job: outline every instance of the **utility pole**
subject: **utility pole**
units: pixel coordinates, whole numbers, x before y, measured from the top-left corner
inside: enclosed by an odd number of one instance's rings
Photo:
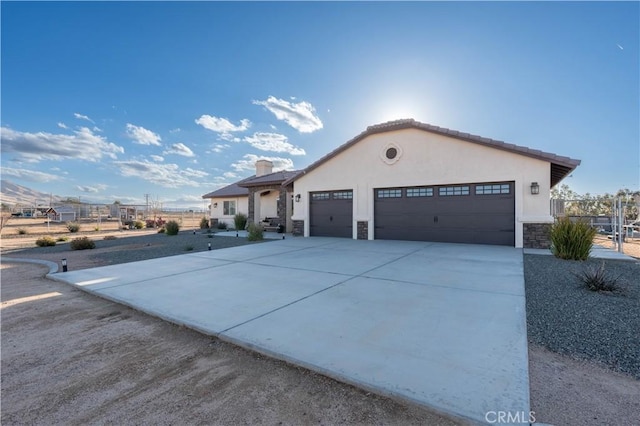
[[[150,194],[146,193],[148,194],[144,194],[146,202],[145,215],[145,219],[148,219],[149,215],[149,198]]]

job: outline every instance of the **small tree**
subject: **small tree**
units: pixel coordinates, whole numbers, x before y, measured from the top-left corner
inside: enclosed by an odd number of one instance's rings
[[[166,235],[177,235],[179,231],[180,227],[180,226],[177,221],[172,220],[168,221],[165,225],[165,229]]]

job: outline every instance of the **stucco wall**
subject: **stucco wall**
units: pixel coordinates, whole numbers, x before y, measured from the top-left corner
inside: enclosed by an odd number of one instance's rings
[[[309,192],[327,190],[353,189],[354,193],[353,238],[357,238],[357,221],[369,221],[368,231],[369,239],[373,239],[374,223],[373,200],[373,189],[383,187],[454,184],[502,181],[515,181],[516,201],[516,247],[523,247],[523,223],[533,222],[537,223],[552,222],[549,206],[550,163],[505,151],[426,132],[416,129],[406,129],[369,136],[294,182],[294,194],[301,194],[301,201],[297,203],[293,219],[305,222],[304,236],[309,236]],[[400,150],[400,157],[393,165],[384,161],[384,154],[390,143]],[[540,184],[540,192],[537,196],[530,193],[531,181]]]
[[[241,213],[248,214],[248,197],[243,197],[217,198],[211,198],[211,219],[218,219],[218,223],[223,222],[227,224],[227,226],[232,227],[234,226],[234,215],[224,215],[223,212],[224,201],[236,201],[236,213]],[[217,207],[213,206],[217,203]]]

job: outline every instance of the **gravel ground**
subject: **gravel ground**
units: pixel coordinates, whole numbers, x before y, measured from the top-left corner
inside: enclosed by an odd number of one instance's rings
[[[582,262],[561,260],[549,255],[524,255],[528,337],[530,342],[546,347],[552,351],[579,359],[596,361],[613,369],[640,379],[640,262],[609,260],[605,261],[605,268],[611,276],[619,276],[625,290],[620,293],[600,293],[587,290],[575,275],[587,267],[599,266],[603,260],[592,259]]]
[[[251,244],[262,244],[273,240],[265,240],[257,242],[250,242],[245,238],[223,237],[199,232],[185,231],[173,236],[159,233],[130,237],[117,238],[112,240],[93,238],[97,248],[86,251],[92,253],[88,258],[95,260],[98,265],[117,264],[146,260],[161,257],[179,255],[208,250],[208,243],[211,243],[212,250]],[[4,251],[2,254],[9,257],[42,258],[57,261],[57,258],[68,257],[70,269],[74,267],[72,255],[80,253],[71,249],[69,245],[72,238],[66,242],[58,242],[56,246],[46,247],[34,247]]]

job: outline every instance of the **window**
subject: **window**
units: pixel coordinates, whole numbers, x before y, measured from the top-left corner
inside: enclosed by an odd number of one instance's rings
[[[406,191],[406,196],[409,197],[429,197],[433,196],[433,189],[431,188],[421,187],[419,188],[407,188]]]
[[[398,153],[397,149],[395,147],[391,147],[387,149],[385,154],[387,159],[391,160],[395,159]]]
[[[328,192],[325,192],[321,193],[313,193],[312,196],[312,200],[318,201],[319,200],[327,200],[330,198],[330,194]]]
[[[342,191],[340,192],[334,192],[333,194],[333,198],[336,199],[352,199],[353,197],[353,192],[351,191]]]
[[[438,192],[439,196],[454,196],[469,195],[470,191],[469,186],[451,186],[449,187],[442,187],[438,188]]]
[[[377,197],[380,198],[401,198],[402,196],[402,190],[400,189],[381,189],[377,190]]]
[[[487,185],[476,185],[475,190],[476,195],[482,195],[503,194],[510,194],[510,184],[489,184]]]
[[[223,215],[230,216],[232,216],[236,214],[236,201],[224,201],[223,206]]]

